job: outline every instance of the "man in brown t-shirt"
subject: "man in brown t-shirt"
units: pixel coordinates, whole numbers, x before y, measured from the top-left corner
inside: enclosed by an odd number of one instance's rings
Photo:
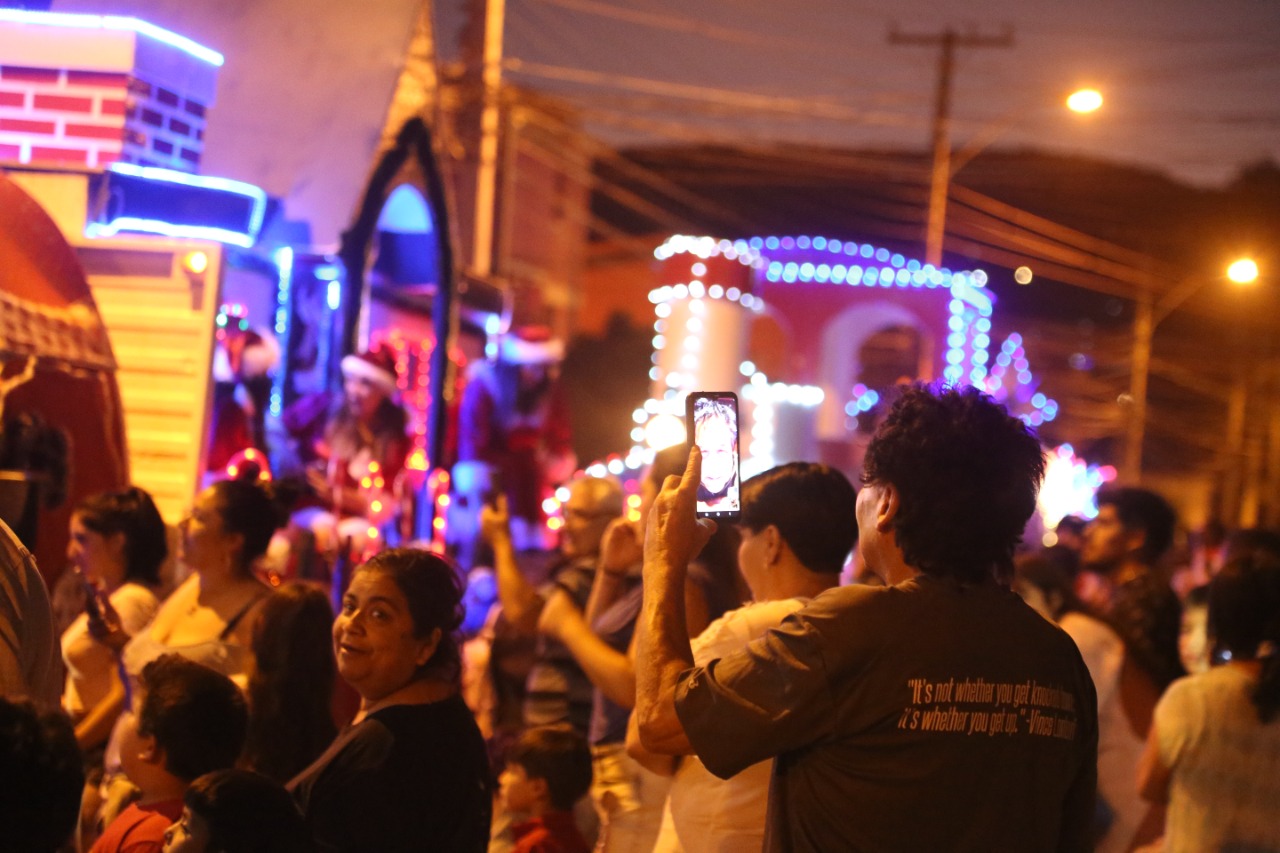
[[[1089,850],[1096,784],[1096,694],[1072,639],[1025,606],[1007,587],[1014,548],[1033,507],[1044,465],[1040,444],[1021,423],[976,389],[907,389],[883,422],[868,450],[857,510],[860,555],[885,583],[885,588],[846,587],[824,592],[761,639],[704,667],[693,668],[680,599],[684,569],[714,526],[693,516],[700,461],[696,452],[679,484],[671,478],[656,504],[645,547],[645,597],[637,656],[637,712],[642,741],[653,752],[695,751],[712,772],[725,778],[761,759],[776,755],[765,845],[766,851],[899,850]]]

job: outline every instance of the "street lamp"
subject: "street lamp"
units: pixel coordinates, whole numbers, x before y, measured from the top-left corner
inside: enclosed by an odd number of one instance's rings
[[[1130,401],[1131,409],[1126,432],[1124,471],[1127,479],[1134,485],[1140,484],[1142,469],[1142,451],[1145,433],[1148,382],[1153,335],[1157,326],[1189,298],[1209,283],[1219,279],[1193,277],[1182,280],[1172,289],[1156,300],[1149,288],[1143,290],[1135,305],[1134,336],[1131,365]],[[1241,285],[1253,283],[1258,275],[1258,268],[1253,260],[1245,258],[1234,261],[1227,269],[1225,277]]]
[[[1026,111],[1026,105],[1020,105],[970,139],[959,151],[951,152],[950,119],[943,109],[949,103],[949,92],[939,96],[940,107],[933,129],[933,155],[926,235],[925,261],[937,268],[941,267],[949,186],[954,175],[1005,131],[1009,129]],[[1069,109],[1078,114],[1092,113],[1102,107],[1103,97],[1097,90],[1086,88],[1071,93],[1065,101]]]

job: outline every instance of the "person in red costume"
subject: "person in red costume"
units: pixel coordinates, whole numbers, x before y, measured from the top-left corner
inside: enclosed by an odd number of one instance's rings
[[[479,505],[486,492],[500,488],[507,495],[513,537],[517,550],[545,547],[542,502],[553,485],[569,479],[576,461],[571,449],[570,421],[557,369],[563,357],[563,344],[544,327],[524,327],[505,335],[500,342],[496,362],[478,362],[472,366],[459,411],[458,464],[454,472],[454,489],[460,493],[460,510],[478,517]],[[451,520],[460,549],[460,562],[467,562],[461,552],[469,548],[470,533],[478,533],[478,521],[468,526],[465,519]]]
[[[393,357],[386,350],[372,350],[347,356],[342,360],[343,392],[340,404],[330,414],[321,436],[312,443],[316,461],[307,470],[308,483],[322,505],[294,513],[293,522],[313,530],[319,550],[326,553],[350,540],[353,554],[362,554],[371,541],[370,530],[379,528],[399,510],[398,491],[409,448],[406,411],[395,401],[397,374]]]

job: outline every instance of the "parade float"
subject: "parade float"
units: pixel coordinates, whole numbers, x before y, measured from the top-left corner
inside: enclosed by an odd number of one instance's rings
[[[684,396],[695,389],[736,390],[742,402],[742,478],[791,460],[822,460],[856,477],[875,421],[895,386],[907,381],[943,381],[980,387],[1034,429],[1056,418],[1059,404],[1041,390],[1022,337],[1013,331],[997,341],[993,327],[996,299],[982,270],[955,271],[930,266],[877,246],[819,236],[772,236],[733,240],[676,235],[655,249],[656,285],[648,295],[654,312],[651,396],[634,410],[631,450],[587,466],[587,473],[621,476],[634,492],[636,474],[657,449],[684,441]],[[1115,477],[1115,470],[1090,466],[1067,447],[1049,451],[1051,475],[1042,496],[1040,519],[1048,529],[1066,514],[1093,515],[1091,503],[1099,484]]]
[[[307,223],[288,220],[282,202],[253,184],[200,173],[207,119],[215,100],[221,53],[137,18],[0,9],[0,171],[50,218],[73,251],[105,330],[121,403],[125,478],[151,491],[168,522],[177,522],[204,481],[227,474],[256,452],[267,468],[288,465],[288,443],[278,430],[280,415],[292,402],[339,387],[339,362],[350,351],[378,347],[392,352],[412,435],[405,534],[440,540],[443,525],[435,518],[448,492],[446,385],[457,381],[468,358],[482,357],[503,302],[492,286],[475,280],[455,288],[445,203],[427,126],[413,117],[370,163],[353,164],[371,172],[341,245],[324,252],[310,245]],[[261,426],[244,448],[214,448],[223,390]],[[458,305],[451,304],[455,289],[465,291]]]

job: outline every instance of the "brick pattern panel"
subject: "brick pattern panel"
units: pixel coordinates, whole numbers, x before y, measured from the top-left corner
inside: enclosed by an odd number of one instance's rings
[[[125,74],[76,70],[38,69],[0,65],[0,162],[101,167],[117,161],[196,172],[202,157],[206,107],[180,93]]]
[[[0,161],[61,166],[99,167],[119,159],[124,134],[124,107],[128,79],[126,75],[69,70],[23,68],[0,65]]]
[[[130,98],[126,110],[126,127],[133,132],[126,136],[121,158],[142,165],[155,165],[187,172],[197,172],[203,150],[203,135],[206,122],[204,106],[184,97],[181,93],[134,78],[129,83]]]

